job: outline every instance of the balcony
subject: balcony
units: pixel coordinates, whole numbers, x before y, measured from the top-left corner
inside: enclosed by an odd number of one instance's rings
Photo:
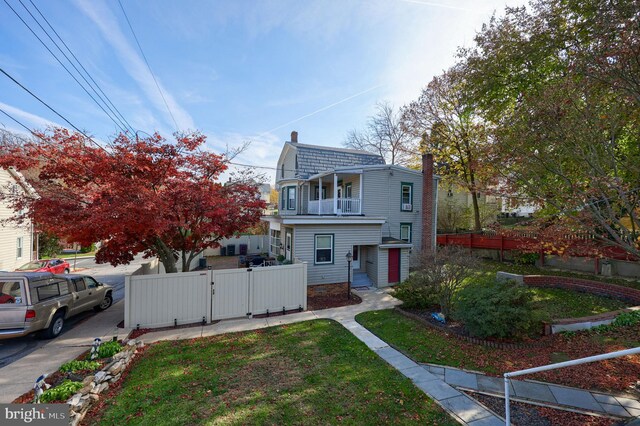
[[[330,215],[334,214],[339,215],[361,215],[361,201],[357,198],[340,198],[336,199],[330,198],[331,199],[313,200],[308,201],[308,214],[321,215]]]

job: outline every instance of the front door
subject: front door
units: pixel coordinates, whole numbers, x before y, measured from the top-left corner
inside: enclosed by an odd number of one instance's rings
[[[356,270],[360,269],[361,265],[360,264],[360,259],[359,246],[355,245],[354,245],[352,250],[353,258],[353,269]]]
[[[292,245],[292,238],[291,234],[288,230],[286,234],[286,239],[285,256],[286,260],[291,261]]]
[[[388,284],[400,282],[400,248],[392,248],[388,250]]]

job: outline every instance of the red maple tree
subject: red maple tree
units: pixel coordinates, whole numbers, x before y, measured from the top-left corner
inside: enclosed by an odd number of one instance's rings
[[[24,143],[4,145],[0,158],[0,167],[13,167],[19,170],[30,170],[35,179],[27,179],[39,195],[35,198],[17,194],[4,197],[18,214],[12,219],[18,222],[30,219],[43,230],[53,232],[85,246],[100,240],[102,244],[96,255],[96,262],[116,264],[128,264],[137,253],[144,253],[145,257],[157,256],[168,272],[177,272],[176,259],[182,259],[182,270],[189,271],[191,263],[205,248],[217,246],[219,240],[250,228],[259,222],[264,203],[258,196],[257,184],[247,178],[223,185],[218,179],[227,168],[228,157],[201,149],[207,138],[199,133],[175,134],[175,143],[169,142],[157,133],[144,138],[132,138],[121,134],[105,149],[81,134],[58,128],[46,132],[34,133],[35,139]]]

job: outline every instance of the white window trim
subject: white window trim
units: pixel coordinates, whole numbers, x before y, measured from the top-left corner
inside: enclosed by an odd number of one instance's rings
[[[314,264],[319,265],[330,264],[334,264],[334,240],[335,236],[332,234],[316,234],[314,237]],[[317,241],[318,237],[331,237],[331,248],[320,248],[320,250],[331,250],[330,260],[321,262],[317,261],[317,253],[318,249]]]
[[[23,250],[24,252],[24,237],[17,237],[16,244],[16,259],[22,259],[23,255],[24,255]],[[18,253],[18,249],[19,251],[19,256]]]

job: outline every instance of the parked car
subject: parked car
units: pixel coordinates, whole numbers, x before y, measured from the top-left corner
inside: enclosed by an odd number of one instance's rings
[[[66,261],[62,259],[45,259],[39,260],[32,261],[23,265],[19,267],[16,271],[24,272],[28,271],[39,272],[50,272],[56,274],[68,274],[70,271],[70,264]]]
[[[99,282],[89,276],[74,274],[55,275],[48,272],[7,272],[0,274],[0,339],[21,336],[38,331],[46,338],[53,338],[58,336],[63,329],[65,320],[72,316],[85,311],[93,309],[97,311],[104,310],[110,307],[113,301],[113,290],[111,286]]]

